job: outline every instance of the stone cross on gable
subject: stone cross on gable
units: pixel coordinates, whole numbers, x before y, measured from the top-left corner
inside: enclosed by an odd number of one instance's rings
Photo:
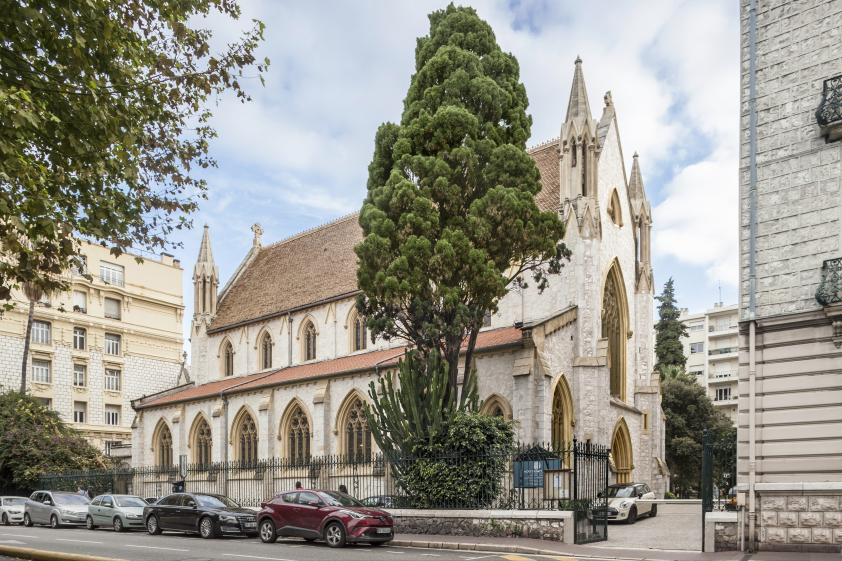
[[[261,238],[264,232],[263,228],[262,228],[258,222],[252,225],[251,229],[254,234],[253,245],[257,247],[261,246]]]

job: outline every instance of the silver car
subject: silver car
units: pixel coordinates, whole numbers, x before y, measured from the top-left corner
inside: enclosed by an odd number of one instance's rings
[[[19,524],[23,522],[24,506],[27,498],[23,497],[2,496],[0,499],[0,521],[4,525],[15,524]]]
[[[27,500],[24,507],[24,515],[23,522],[25,526],[32,526],[37,524],[50,526],[56,528],[67,525],[74,525],[79,526],[84,525],[88,512],[88,506],[90,502],[87,496],[68,492],[52,491],[36,491]]]
[[[140,497],[128,495],[101,495],[94,498],[89,505],[86,521],[86,527],[91,530],[101,526],[111,526],[116,533],[133,528],[144,529],[143,514],[143,509],[148,503]]]

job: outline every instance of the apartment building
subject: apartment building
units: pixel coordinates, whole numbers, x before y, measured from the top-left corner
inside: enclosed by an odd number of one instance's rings
[[[694,376],[698,383],[704,387],[716,407],[730,418],[736,425],[737,417],[738,391],[738,330],[739,312],[737,304],[725,306],[720,303],[702,313],[690,314],[687,309],[682,309],[681,319],[687,327],[688,336],[682,339],[687,360],[687,372]]]
[[[138,262],[135,255],[124,254],[117,258],[99,245],[82,243],[86,270],[67,272],[71,285],[69,291],[45,296],[35,307],[27,369],[27,390],[60,414],[63,420],[79,429],[91,443],[108,454],[113,446],[130,444],[133,413],[130,404],[132,399],[176,385],[184,361],[182,326],[183,312],[182,269],[178,261],[168,254]],[[29,302],[20,291],[13,294],[14,308],[0,316],[0,390],[19,389]]]

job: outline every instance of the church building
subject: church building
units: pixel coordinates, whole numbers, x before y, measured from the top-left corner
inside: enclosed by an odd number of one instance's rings
[[[668,483],[659,379],[654,371],[653,276],[651,261],[651,214],[636,153],[628,177],[611,93],[605,93],[601,117],[595,119],[590,109],[581,63],[577,58],[565,119],[559,137],[529,150],[541,174],[542,190],[535,196],[540,209],[558,212],[567,226],[564,242],[573,255],[541,294],[534,286],[508,293],[477,339],[475,364],[484,412],[515,420],[517,438],[523,443],[546,442],[559,449],[571,446],[573,439],[611,446],[610,481],[647,483],[662,497]],[[357,263],[353,248],[363,237],[355,214],[264,246],[259,225],[253,226],[253,245],[232,277],[219,289],[219,273],[212,256],[210,232],[206,226],[194,272],[194,312],[191,329],[192,378],[167,391],[136,400],[132,452],[135,466],[170,465],[182,454],[195,464],[280,458],[295,460],[324,455],[369,455],[377,450],[363,414],[369,383],[394,368],[405,350],[401,341],[372,340],[355,308]]]

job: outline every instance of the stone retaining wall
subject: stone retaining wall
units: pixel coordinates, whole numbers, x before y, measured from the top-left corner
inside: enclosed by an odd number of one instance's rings
[[[394,516],[396,533],[423,534],[458,535],[481,537],[517,537],[543,539],[568,543],[573,543],[573,533],[572,529],[573,513],[568,511],[513,511],[491,510],[430,510],[396,509],[389,512]],[[565,533],[565,526],[571,530]]]
[[[842,540],[842,497],[834,494],[819,495],[774,493],[760,495],[760,549],[787,550],[820,550],[823,545],[827,551],[838,551]]]

